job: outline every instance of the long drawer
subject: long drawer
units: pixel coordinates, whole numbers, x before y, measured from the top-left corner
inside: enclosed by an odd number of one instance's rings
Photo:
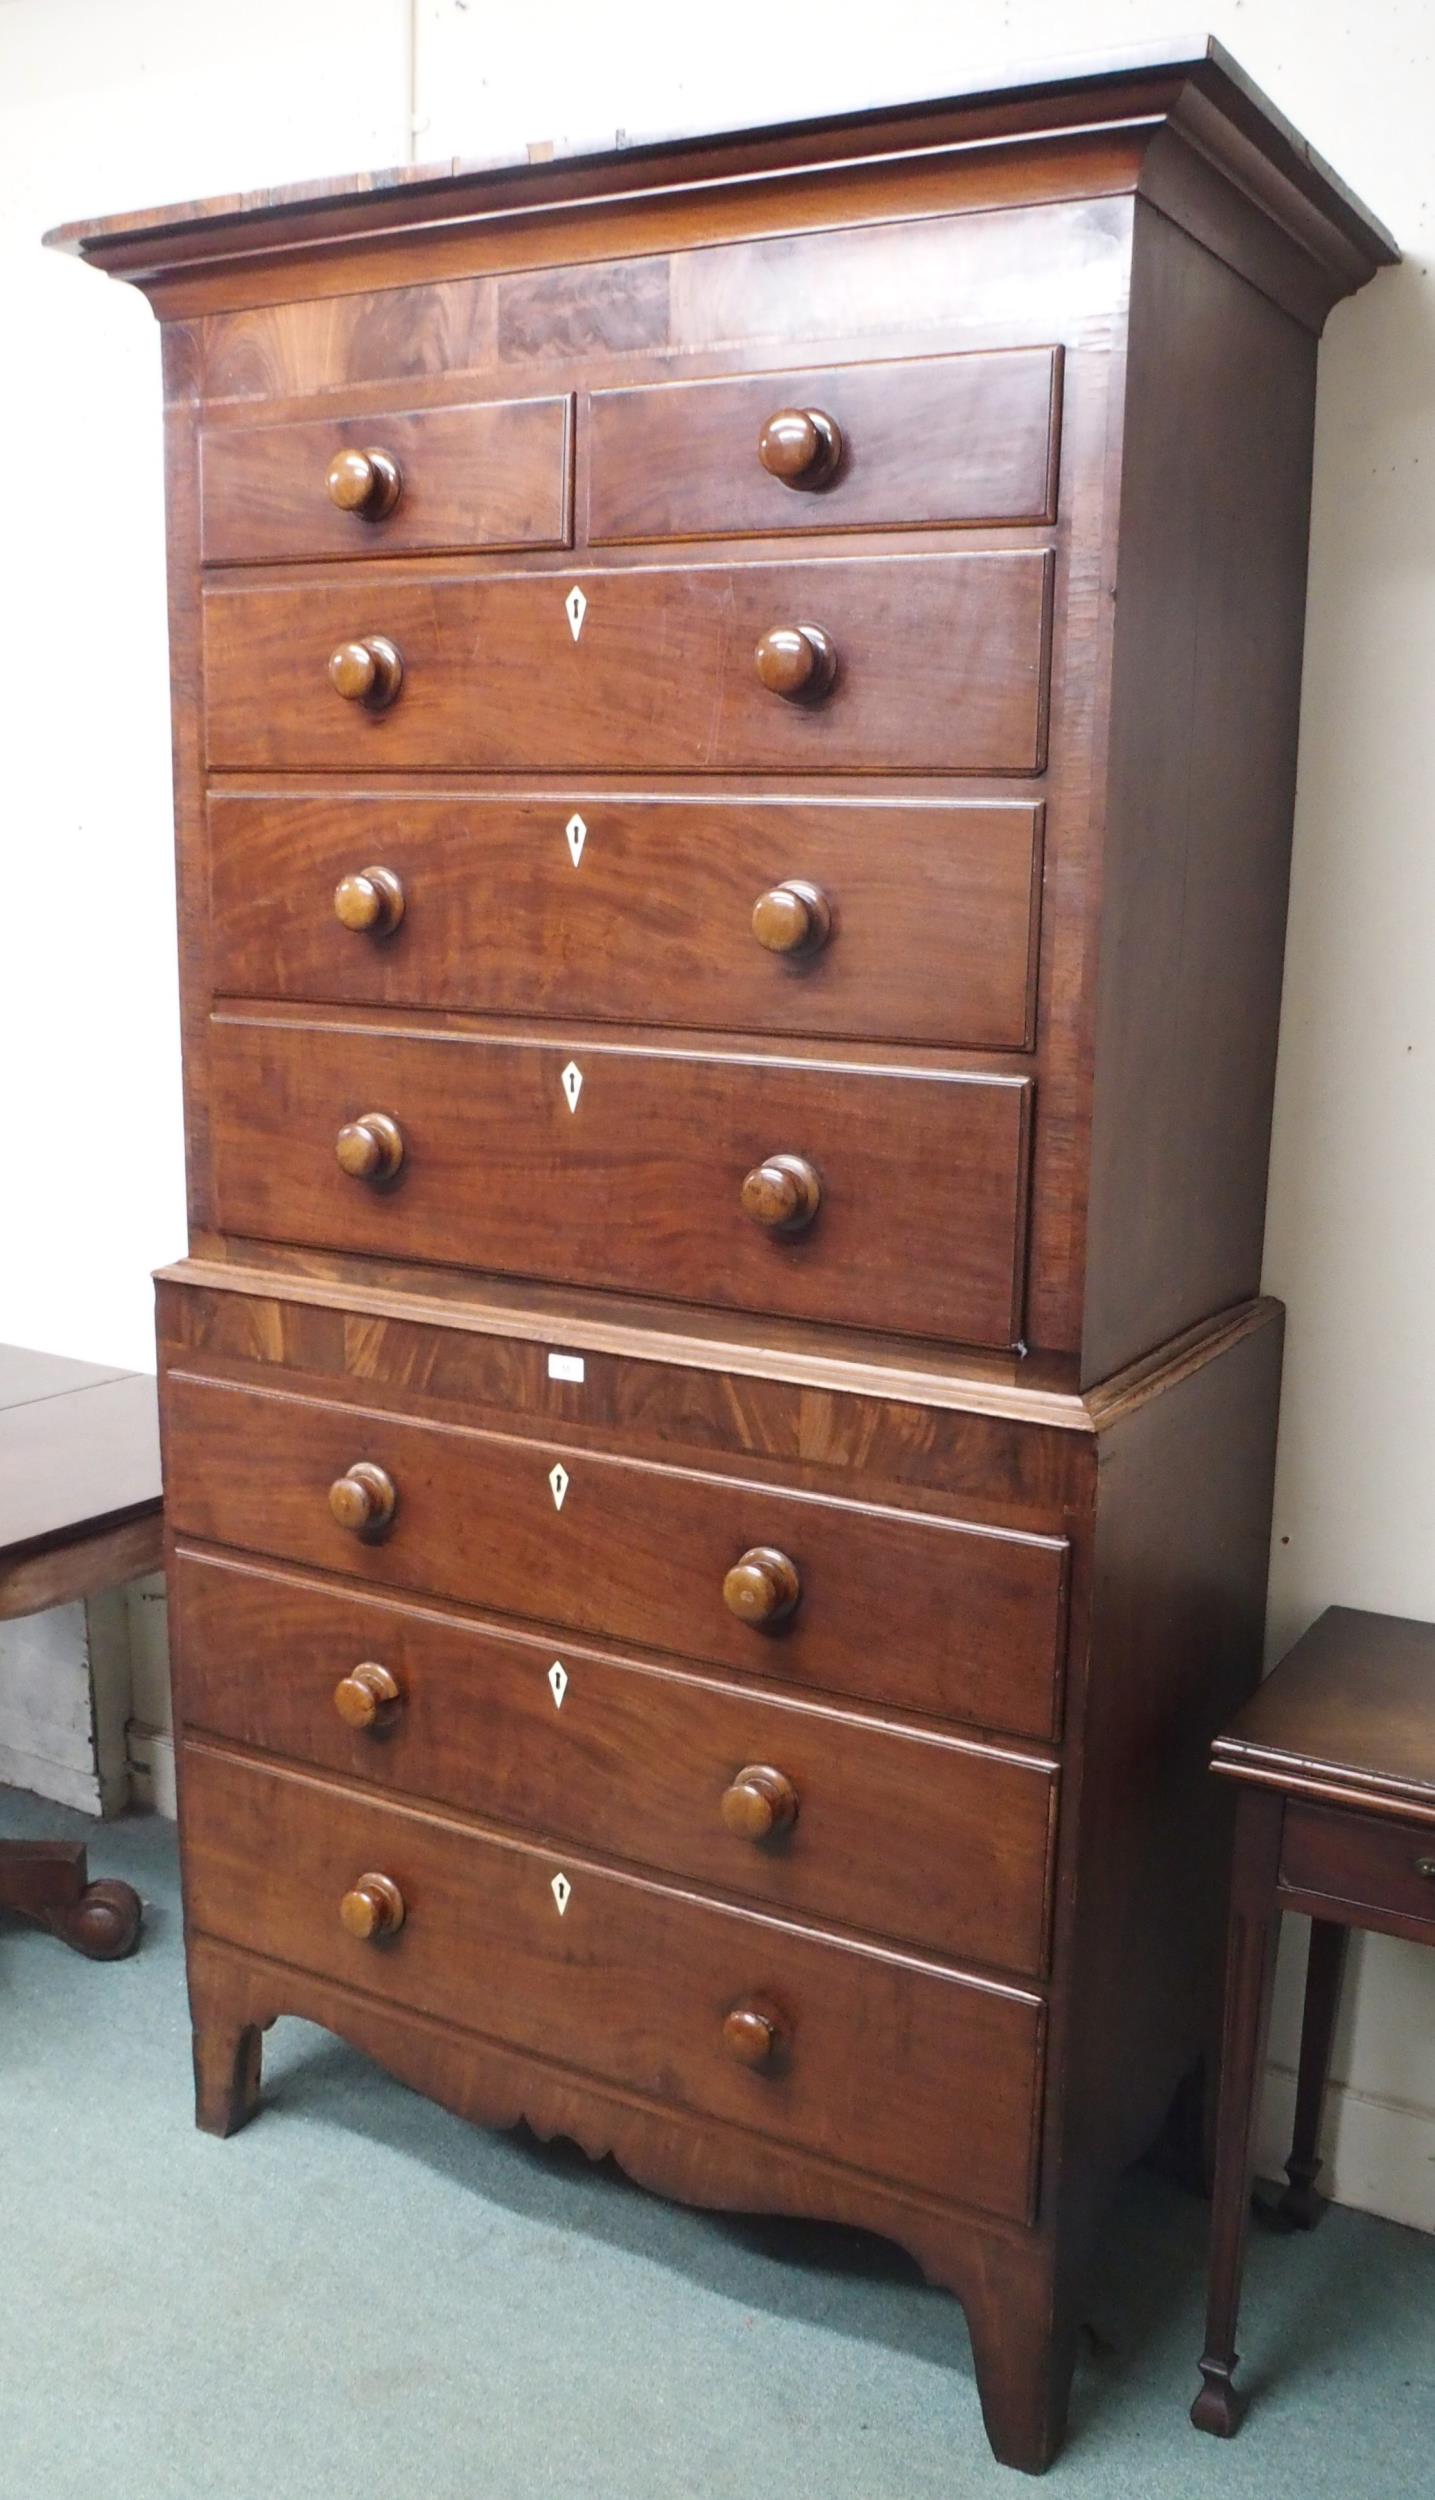
[[[665,2103],[744,2126],[854,2168],[1020,2221],[1031,2213],[1043,2050],[1043,2009],[1036,1998],[615,1873],[562,1854],[494,1837],[188,1744],[182,1768],[188,1914],[193,1928],[442,2020],[454,2022]],[[396,1933],[361,1939],[341,1923],[340,1902],[377,1874],[404,1912]]]
[[[962,554],[436,578],[424,581],[381,574],[286,587],[210,582],[203,599],[208,763],[214,768],[295,767],[364,773],[395,768],[920,771],[1032,773],[1043,760],[1050,556],[1037,549]],[[836,675],[820,700],[814,674],[801,700],[771,690],[758,674],[757,643],[771,632],[792,628],[825,636]],[[338,651],[377,636],[393,646],[403,665],[397,695],[381,710],[336,693],[328,664]]]
[[[205,563],[347,558],[438,550],[562,546],[571,536],[571,397],[566,393],[531,399],[333,414],[297,423],[207,426],[200,433],[201,554]]]
[[[357,1596],[340,1586],[179,1550],[171,1580],[185,1725],[393,1792],[463,1808],[481,1818],[695,1880],[772,1906],[1029,1975],[1043,1969],[1056,1775],[1051,1764],[934,1732],[926,1735],[578,1644],[555,1644],[438,1610]]]
[[[589,405],[589,534],[596,543],[907,524],[1040,522],[1054,516],[1059,353],[1042,347],[656,384],[593,393]]]
[[[887,802],[631,798],[584,790],[565,799],[264,794],[211,799],[211,920],[215,990],[231,996],[407,1006],[991,1048],[1027,1047],[1034,1007],[1040,809],[1028,801]]]
[[[222,1383],[172,1369],[164,1393],[167,1519],[178,1534],[351,1575],[375,1588],[431,1595],[796,1684],[1042,1740],[1057,1728],[1067,1549],[1062,1539],[974,1527],[928,1514],[817,1497],[758,1482],[403,1417],[296,1394]],[[358,1463],[383,1469],[395,1492],[391,1519],[365,1534],[336,1523],[328,1493]]]
[[[210,1097],[218,1223],[237,1234],[617,1289],[731,1308],[870,1326],[1005,1348],[1019,1338],[1031,1083],[1026,1078],[857,1066],[604,1042],[564,1043],[218,1014],[212,1023]],[[358,1129],[384,1147],[372,1177],[339,1167],[340,1133]]]

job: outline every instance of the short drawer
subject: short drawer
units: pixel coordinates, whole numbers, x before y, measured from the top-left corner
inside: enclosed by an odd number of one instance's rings
[[[343,1588],[180,1550],[171,1580],[186,1725],[392,1792],[462,1808],[482,1819],[695,1880],[769,1906],[1029,1975],[1043,1970],[1056,1774],[1051,1764],[944,1735],[916,1733],[572,1642],[561,1645],[440,1611],[356,1596]]]
[[[421,1007],[999,1049],[1027,1047],[1034,1015],[1041,811],[1028,801],[889,802],[631,798],[584,791],[565,798],[392,798],[363,794],[211,798],[211,917],[214,988],[229,996]]]
[[[1042,347],[883,363],[846,365],[597,392],[590,399],[589,535],[595,543],[917,525],[1041,523],[1055,516],[1059,350]]]
[[[1334,1908],[1355,1906],[1397,1919],[1427,1921],[1435,1933],[1435,1828],[1290,1801],[1284,1815],[1279,1881],[1286,1889],[1328,1899]]]
[[[379,575],[285,587],[210,582],[204,597],[207,758],[213,768],[309,768],[358,773],[395,769],[840,770],[1032,773],[1044,752],[1049,553],[1024,549],[922,556],[442,578]],[[357,687],[381,645],[399,656],[372,675],[369,696],[392,695],[382,709],[337,693],[329,671],[333,655],[357,651],[339,673]],[[757,646],[766,636],[802,636],[769,652],[769,674],[812,669],[800,696],[773,690],[758,673]]]
[[[218,1223],[229,1233],[604,1287],[711,1305],[1006,1346],[1018,1338],[1030,1088],[1027,1078],[879,1069],[599,1042],[506,1041],[466,1034],[325,1026],[219,1015],[211,1026],[211,1114]],[[372,1178],[339,1167],[340,1131],[346,1158],[387,1149]]]
[[[739,1478],[514,1438],[171,1371],[163,1396],[167,1520],[180,1535],[348,1575],[374,1589],[421,1593],[733,1670],[1043,1740],[1056,1731],[1067,1551],[1062,1539],[980,1528],[924,1513],[823,1498]],[[336,1522],[328,1496],[357,1463],[381,1469],[395,1492],[391,1517],[355,1531]]]
[[[1042,2072],[1043,2009],[1034,1996],[854,1943],[840,1942],[609,1870],[188,1744],[183,1765],[187,1911],[192,1928],[639,2092],[944,2198],[1021,2220],[1031,2211]],[[340,1904],[376,1875],[402,1919],[395,1932],[362,1938],[341,1922]]]
[[[376,410],[295,423],[204,427],[200,439],[201,556],[206,564],[372,557],[386,553],[563,546],[571,540],[571,398],[562,396],[414,409]]]

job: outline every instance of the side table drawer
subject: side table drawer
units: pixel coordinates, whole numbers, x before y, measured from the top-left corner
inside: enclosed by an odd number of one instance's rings
[[[1435,1935],[1435,1831],[1413,1822],[1401,1822],[1292,1801],[1287,1805],[1283,1829],[1279,1880],[1282,1888],[1329,1899],[1334,1907],[1353,1905],[1401,1918],[1428,1922]]]
[[[200,1931],[640,2092],[939,2196],[1021,2220],[1031,2212],[1042,2071],[1043,2007],[1036,1997],[649,1883],[188,1744],[184,1752],[187,1916]],[[377,1874],[403,1919],[388,1935],[359,1937],[340,1921],[340,1901]]]

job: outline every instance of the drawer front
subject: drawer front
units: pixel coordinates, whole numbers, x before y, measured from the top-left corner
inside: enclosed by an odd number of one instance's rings
[[[818,1688],[1037,1739],[1056,1731],[1067,1546],[1059,1539],[980,1529],[924,1514],[821,1499],[757,1483],[170,1373],[164,1400],[167,1517],[178,1534],[350,1575],[373,1588],[414,1591],[695,1659],[759,1678]],[[778,1552],[795,1573],[795,1604],[758,1622],[729,1611],[724,1580],[746,1554]],[[388,1530],[367,1538],[336,1523],[328,1489],[359,1461],[384,1468],[398,1496]]]
[[[468,1035],[329,1028],[218,1016],[212,1025],[211,1100],[218,1221],[227,1232],[652,1294],[714,1305],[1006,1346],[1017,1339],[1030,1083],[1018,1078],[878,1071],[601,1044],[513,1043]],[[780,1155],[817,1174],[817,1210],[799,1231],[772,1229],[744,1210],[744,1189]],[[391,1180],[350,1177],[335,1157],[338,1131],[377,1114],[396,1122],[404,1156]]]
[[[1293,1891],[1327,1897],[1334,1906],[1357,1906],[1397,1919],[1429,1922],[1435,1936],[1435,1827],[1384,1819],[1290,1801],[1284,1817],[1279,1882]]]
[[[1001,1049],[1028,1046],[1035,984],[1040,811],[1027,802],[889,803],[629,799],[584,792],[568,800],[224,797],[210,800],[213,978],[220,994],[594,1019]],[[335,889],[376,866],[398,879],[403,909],[396,923],[383,905],[367,928],[340,924]],[[346,889],[344,909],[356,917],[370,899]]]
[[[965,771],[1030,773],[1041,764],[1044,736],[1049,558],[1043,550],[936,556],[446,579],[422,583],[390,576],[284,588],[210,583],[204,598],[208,761],[213,768],[306,767],[358,773],[400,768]],[[832,691],[813,701],[771,692],[758,676],[756,645],[771,629],[816,628],[836,658]],[[334,692],[328,662],[340,647],[377,635],[397,648],[404,672],[395,700],[377,711]]]
[[[1043,1969],[1055,1773],[1051,1766],[935,1734],[925,1736],[577,1645],[555,1645],[443,1613],[353,1596],[343,1589],[180,1552],[171,1585],[183,1655],[182,1707],[187,1725],[403,1795],[434,1800],[506,1825],[695,1880],[785,1911],[904,1940],[944,1955],[1035,1975]]]
[[[190,1745],[183,1763],[188,1918],[201,1931],[708,2117],[730,2121],[853,2167],[1020,2220],[1030,2212],[1042,2056],[1042,2009],[1035,1999],[717,1904]],[[366,1875],[377,1873],[395,1885],[405,1913],[396,1933],[362,1941],[340,1924],[339,1903]],[[736,2011],[767,2024],[772,2053],[760,2068],[741,2064],[726,2043],[725,2026]]]
[[[204,428],[201,434],[201,545],[205,563],[226,563],[343,558],[452,549],[558,547],[571,540],[571,399],[565,396],[409,410],[376,411],[291,424]],[[371,480],[367,501],[356,508],[334,502],[328,481],[331,465],[346,453],[368,460]],[[348,496],[363,490],[363,472],[354,466],[334,484]]]
[[[1058,350],[1036,348],[877,364],[863,364],[599,392],[591,396],[589,535],[595,543],[911,525],[1041,523],[1055,517]]]

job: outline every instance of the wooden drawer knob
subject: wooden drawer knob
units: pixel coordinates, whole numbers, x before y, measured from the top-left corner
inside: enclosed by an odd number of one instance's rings
[[[328,1496],[331,1513],[338,1525],[360,1536],[377,1534],[389,1525],[395,1513],[397,1497],[395,1484],[385,1469],[371,1462],[359,1461],[331,1485]]]
[[[344,876],[335,888],[333,902],[336,919],[349,931],[381,937],[389,935],[402,921],[406,902],[399,877],[382,866],[372,866]]]
[[[759,462],[769,474],[791,488],[808,490],[821,486],[832,477],[841,459],[842,436],[836,421],[817,409],[784,408],[771,415],[762,428],[758,444]]]
[[[824,629],[814,625],[779,625],[763,633],[756,646],[755,663],[759,680],[768,691],[793,702],[815,702],[825,697],[835,680],[837,665],[836,649]]]
[[[778,1548],[759,1547],[747,1550],[726,1574],[723,1584],[723,1600],[733,1614],[749,1625],[760,1626],[781,1621],[793,1612],[801,1594],[801,1578],[793,1561]]]
[[[402,1698],[399,1685],[390,1671],[380,1663],[367,1661],[357,1665],[336,1684],[333,1696],[335,1710],[346,1725],[357,1731],[368,1731],[389,1723],[396,1714]]]
[[[795,955],[818,952],[826,943],[831,929],[831,908],[822,890],[804,880],[785,880],[759,897],[752,914],[752,932],[761,946],[778,955]]]
[[[333,689],[344,699],[371,711],[380,711],[391,705],[399,694],[403,679],[403,660],[397,646],[385,636],[373,635],[341,644],[331,655],[327,669]]]
[[[731,2009],[724,2018],[722,2032],[724,2046],[736,2062],[752,2070],[761,2070],[771,2065],[779,2043],[778,2025],[770,2014],[755,2006],[741,2004]]]
[[[335,1141],[336,1158],[344,1173],[353,1178],[380,1182],[394,1178],[403,1163],[405,1149],[402,1134],[396,1122],[384,1112],[370,1112],[341,1127]]]
[[[745,1175],[740,1194],[741,1209],[754,1222],[773,1232],[799,1233],[813,1221],[821,1201],[821,1181],[814,1167],[802,1157],[783,1153],[768,1158]]]
[[[341,510],[371,522],[381,519],[395,508],[402,490],[402,477],[397,462],[383,449],[342,449],[330,462],[325,479],[331,501]]]
[[[740,1771],[721,1797],[720,1810],[724,1825],[735,1837],[760,1842],[791,1828],[797,1817],[798,1797],[792,1782],[780,1771],[768,1765],[749,1765]]]
[[[394,1933],[403,1925],[406,1913],[404,1900],[397,1884],[385,1874],[370,1872],[359,1877],[353,1888],[342,1896],[339,1909],[341,1924],[351,1936],[364,1941],[375,1940]]]

